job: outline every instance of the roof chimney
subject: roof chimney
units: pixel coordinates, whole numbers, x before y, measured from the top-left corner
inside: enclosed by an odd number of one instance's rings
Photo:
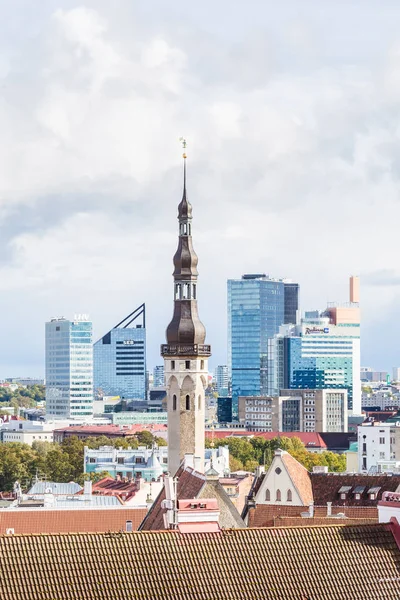
[[[327,503],[327,517],[330,517],[332,514],[332,502],[330,501],[328,502]]]

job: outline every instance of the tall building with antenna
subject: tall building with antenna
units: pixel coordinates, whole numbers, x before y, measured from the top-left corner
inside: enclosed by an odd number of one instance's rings
[[[119,396],[124,399],[146,399],[146,333],[145,304],[142,304],[120,322],[95,343],[93,348],[94,374],[94,397],[111,396]]]
[[[178,208],[179,234],[178,248],[174,257],[174,310],[173,317],[166,331],[166,344],[161,345],[161,354],[164,359],[164,371],[167,390],[168,430],[168,463],[170,473],[174,476],[185,454],[192,454],[196,470],[204,473],[204,446],[205,434],[204,423],[205,401],[205,388],[207,384],[208,358],[211,354],[211,347],[205,344],[206,331],[198,315],[197,298],[198,259],[192,244],[192,208],[187,199],[186,182],[186,156],[184,152],[184,175],[183,196]]]

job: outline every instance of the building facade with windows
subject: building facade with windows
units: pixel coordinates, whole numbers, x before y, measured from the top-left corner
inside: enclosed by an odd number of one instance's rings
[[[282,327],[280,332],[270,340],[268,348],[268,395],[277,395],[281,389],[346,389],[348,393],[348,408],[355,414],[361,414],[360,349],[360,316],[358,302],[352,301],[347,305],[331,304],[321,313],[315,311],[307,313],[298,326]],[[350,286],[352,290],[352,280],[357,279],[352,277]],[[351,298],[359,297],[351,294]]]
[[[381,464],[386,463],[390,463],[395,466],[400,460],[400,421],[393,423],[371,421],[358,426],[358,461],[359,471],[377,472],[381,471]]]
[[[297,317],[299,288],[298,284],[287,283],[283,280],[273,279],[263,274],[244,274],[241,279],[234,279],[228,280],[228,363],[232,386],[233,410],[233,418],[238,417],[238,396],[250,396],[265,395],[267,391],[268,379],[267,375],[268,367],[268,341],[278,333],[286,318],[295,323]]]
[[[124,399],[146,399],[146,339],[145,316],[145,305],[142,304],[94,344],[94,392],[96,397],[111,396],[118,396]]]
[[[158,365],[154,367],[153,372],[153,388],[156,388],[163,387],[165,384],[164,369],[164,365]]]
[[[215,369],[214,377],[218,394],[221,396],[227,396],[229,393],[229,374],[227,365],[218,365]]]
[[[164,446],[152,448],[148,448],[144,446],[137,448],[119,449],[112,446],[102,446],[97,449],[84,448],[84,465],[85,473],[100,473],[106,471],[113,478],[117,477],[131,479],[140,477],[148,481],[156,480],[165,472],[168,470],[168,448]]]
[[[303,389],[301,390],[282,390],[280,396],[248,397],[239,397],[239,422],[245,426],[249,431],[304,432],[347,432],[347,390],[328,390]]]
[[[93,414],[93,363],[92,324],[85,315],[77,315],[73,321],[63,318],[55,318],[45,324],[46,415],[46,419],[83,419],[90,418]]]

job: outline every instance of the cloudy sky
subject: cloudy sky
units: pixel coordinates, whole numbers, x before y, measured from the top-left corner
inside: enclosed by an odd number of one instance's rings
[[[44,374],[44,322],[53,316],[89,312],[97,338],[144,301],[147,307],[149,367],[160,362],[159,347],[172,312],[172,259],[177,243],[176,207],[181,195],[181,151],[178,138],[183,135],[188,139],[188,189],[194,212],[194,244],[199,257],[199,304],[213,350],[212,366],[226,361],[226,279],[247,272],[264,272],[300,282],[302,309],[324,308],[326,301],[347,300],[349,274],[359,274],[362,279],[362,363],[384,369],[400,364],[399,335],[400,273],[399,254],[400,192],[400,3],[396,0],[282,0],[226,0],[197,2],[154,0],[132,1],[2,0],[0,14],[0,377]]]

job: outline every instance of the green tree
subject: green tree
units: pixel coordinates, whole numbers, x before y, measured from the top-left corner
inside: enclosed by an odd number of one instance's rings
[[[167,441],[163,438],[155,435],[154,440],[158,447],[163,447],[167,446]]]
[[[79,472],[76,476],[76,471],[70,463],[68,453],[63,451],[62,447],[54,444],[54,447],[47,453],[44,465],[44,471],[47,479],[56,482],[68,482],[78,478],[83,470],[83,464],[82,464]]]
[[[110,477],[110,475],[108,471],[100,471],[102,472],[81,473],[81,474],[76,480],[76,481],[79,485],[83,486],[85,481],[91,481],[92,483],[96,483],[101,480],[105,478]]]
[[[230,455],[229,460],[230,471],[233,472],[240,471],[238,470],[243,470],[243,465],[240,460],[236,459],[234,456]]]
[[[28,487],[30,484],[35,474],[37,466],[37,454],[29,445],[14,442],[0,444],[0,490],[7,491],[12,490],[14,483],[18,480],[22,487]]]
[[[146,430],[139,432],[135,435],[139,443],[139,445],[144,445],[149,448],[151,447],[154,441],[153,435],[152,435],[149,431]]]

